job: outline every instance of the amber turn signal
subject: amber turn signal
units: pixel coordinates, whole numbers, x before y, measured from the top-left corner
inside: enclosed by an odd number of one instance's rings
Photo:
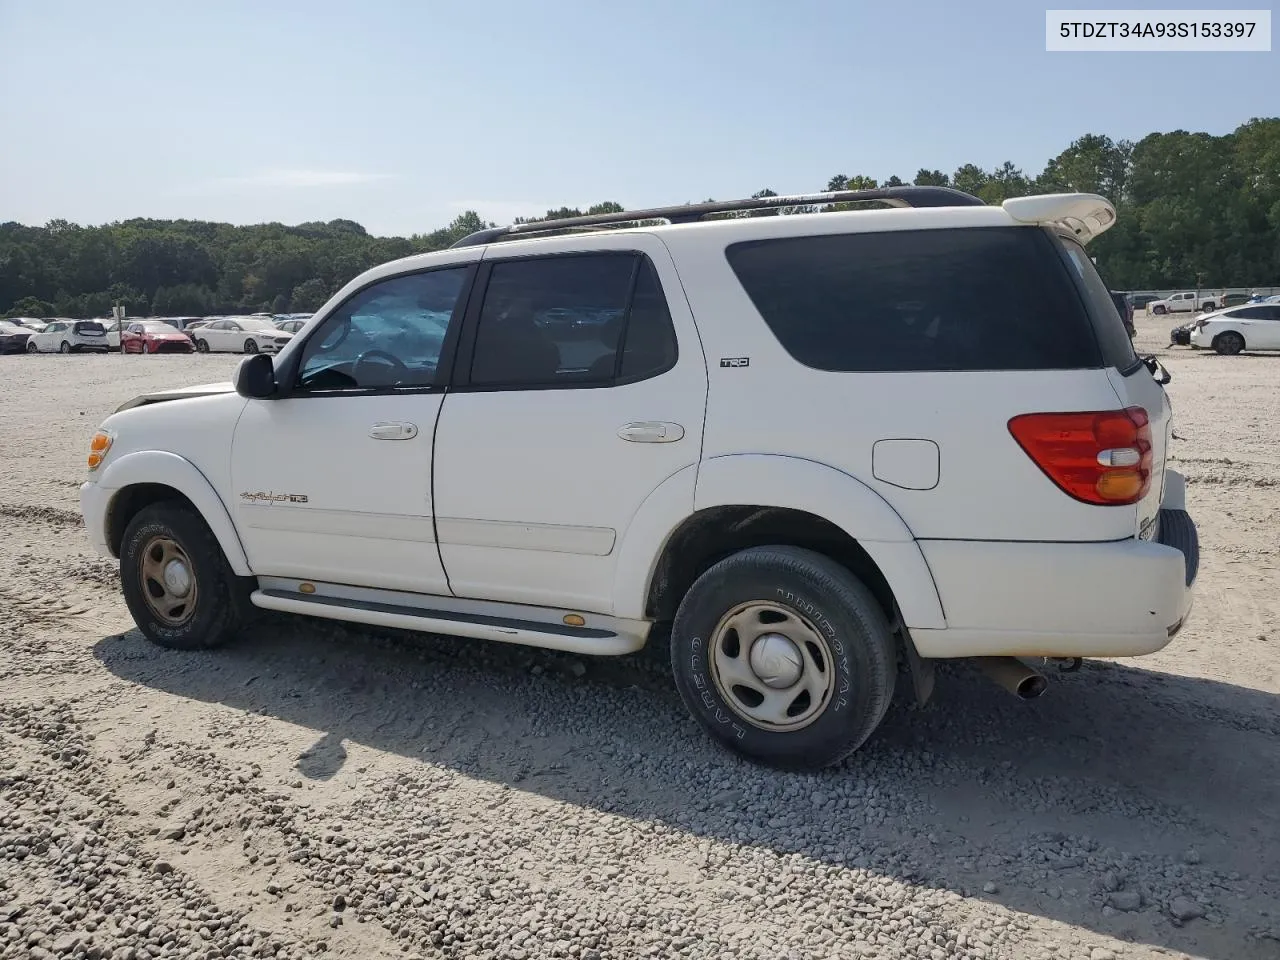
[[[99,431],[94,434],[90,444],[90,451],[87,462],[90,471],[96,470],[102,463],[113,441],[112,435],[104,431]]]

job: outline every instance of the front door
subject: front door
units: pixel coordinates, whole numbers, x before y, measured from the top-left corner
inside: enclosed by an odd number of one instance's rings
[[[610,613],[619,545],[645,499],[669,479],[690,510],[701,448],[707,377],[701,345],[672,260],[662,242],[651,235],[568,237],[538,242],[539,256],[518,256],[501,244],[487,249],[463,332],[453,386],[445,399],[436,436],[434,492],[441,553],[453,592],[458,596]]]
[[[460,307],[474,271],[468,264],[455,264],[429,271],[393,276],[363,288],[335,310],[277,366],[277,376],[290,379],[284,397],[249,401],[235,430],[232,459],[236,522],[253,573],[432,594],[449,593],[434,536],[431,496],[432,441],[443,394],[443,372],[437,373],[450,324],[460,323]]]

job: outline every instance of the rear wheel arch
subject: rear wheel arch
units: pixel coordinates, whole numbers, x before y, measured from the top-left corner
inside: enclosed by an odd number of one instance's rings
[[[850,475],[820,463],[786,456],[748,454],[714,458],[700,465],[693,511],[672,524],[651,559],[642,615],[659,620],[670,619],[683,594],[701,573],[720,560],[742,550],[765,545],[798,547],[822,553],[841,564],[866,584],[892,621],[899,611],[906,626],[945,628],[944,612],[928,565],[905,522],[879,494]]]

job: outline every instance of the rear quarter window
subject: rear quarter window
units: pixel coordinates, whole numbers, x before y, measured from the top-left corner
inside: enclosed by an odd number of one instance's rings
[[[726,251],[729,264],[774,335],[793,358],[809,367],[830,371],[939,371],[1073,369],[1101,367],[1100,351],[1089,320],[1048,234],[1036,228],[998,227],[861,233],[762,240],[733,244]]]
[[[1111,298],[1110,290],[1083,247],[1077,241],[1065,235],[1050,233],[1053,240],[1058,246],[1068,267],[1068,273],[1085,308],[1093,328],[1105,367],[1115,367],[1123,372],[1132,372],[1141,366],[1132,342]]]

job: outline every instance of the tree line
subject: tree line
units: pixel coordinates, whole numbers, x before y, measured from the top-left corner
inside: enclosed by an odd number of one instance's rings
[[[131,316],[202,315],[259,311],[310,312],[361,271],[391,259],[445,248],[466,234],[490,226],[477,211],[465,211],[442,229],[406,237],[375,237],[353,220],[243,226],[201,221],[136,219],[87,228],[59,219],[35,228],[14,222],[0,223],[0,312],[10,316],[104,317],[118,304]],[[1153,133],[1135,142],[1090,133],[1077,139],[1032,177],[1008,161],[992,171],[968,163],[951,173],[920,168],[910,183],[955,187],[991,203],[1026,194],[1074,191],[1102,194],[1118,207],[1118,223],[1089,247],[1110,285],[1117,289],[1280,285],[1280,118],[1253,119],[1224,136],[1185,132]],[[894,174],[881,182],[862,173],[831,176],[824,189],[844,191],[906,184]],[[579,208],[562,207],[536,219],[558,219],[583,214]],[[586,209],[586,213],[620,212],[623,207],[610,200]],[[766,188],[755,196],[777,195]]]

